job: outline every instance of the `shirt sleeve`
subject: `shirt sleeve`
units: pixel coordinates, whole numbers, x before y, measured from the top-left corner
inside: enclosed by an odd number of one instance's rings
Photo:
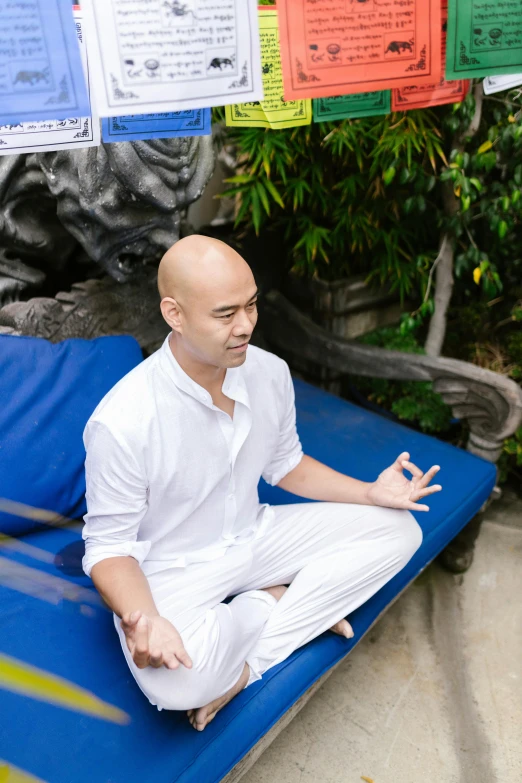
[[[147,511],[147,484],[144,470],[140,466],[135,450],[113,433],[104,424],[92,422],[87,425],[84,435],[84,441],[87,453],[85,465],[86,471],[86,493],[87,511],[82,536],[85,541],[85,554],[82,560],[83,571],[89,576],[94,565],[104,559],[117,556],[132,556],[141,564],[150,550],[151,541],[138,540],[140,522]]]
[[[279,439],[274,453],[262,473],[263,479],[272,486],[276,485],[291,471],[298,465],[302,458],[303,451],[296,427],[295,395],[293,383],[288,364],[284,361],[285,369],[284,379],[281,387],[282,395]]]

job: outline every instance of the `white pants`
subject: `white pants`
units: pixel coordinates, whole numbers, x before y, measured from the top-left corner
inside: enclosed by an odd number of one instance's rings
[[[167,569],[147,577],[159,612],[177,628],[194,665],[190,670],[181,665],[175,670],[154,667],[138,668],[132,659],[117,614],[114,620],[129,667],[143,693],[159,709],[184,710],[202,706],[226,693],[238,681],[246,661],[250,668],[249,684],[261,678],[264,672],[285,659],[295,650],[325,631],[365,602],[403,568],[421,544],[422,531],[410,511],[371,506],[328,502],[316,502],[273,506],[275,517],[266,533],[258,540],[229,547],[223,556],[209,562],[191,564],[184,568]],[[289,583],[289,588],[279,601],[260,588]],[[221,602],[232,594],[236,597],[228,604]]]

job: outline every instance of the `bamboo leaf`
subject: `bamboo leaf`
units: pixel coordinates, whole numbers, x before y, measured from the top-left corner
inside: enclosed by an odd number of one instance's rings
[[[252,182],[253,178],[250,174],[242,174],[236,175],[226,179],[223,181],[227,183],[238,184],[244,184]]]
[[[276,203],[282,208],[284,208],[284,203],[278,191],[272,181],[268,180],[265,182],[265,186]]]
[[[256,235],[258,235],[262,220],[261,206],[259,196],[256,190],[254,188],[251,192],[252,216],[253,224]]]
[[[270,215],[270,207],[267,194],[262,182],[258,181],[256,184],[256,190],[267,215]]]

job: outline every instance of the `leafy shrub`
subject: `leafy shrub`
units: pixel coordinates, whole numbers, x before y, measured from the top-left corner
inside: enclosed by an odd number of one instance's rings
[[[302,275],[334,280],[358,273],[398,290],[402,301],[417,297],[417,310],[403,314],[399,327],[364,337],[388,348],[422,351],[428,321],[434,309],[432,273],[442,233],[449,231],[455,242],[454,289],[443,353],[506,374],[520,383],[522,376],[522,90],[483,97],[481,119],[473,133],[470,129],[477,108],[473,91],[458,105],[304,127],[280,131],[253,128],[227,129],[227,138],[236,148],[240,165],[226,195],[235,195],[238,206],[236,225],[241,230],[265,231],[274,226],[284,231],[289,259],[288,268]],[[466,433],[456,431],[449,410],[428,384],[357,378],[353,382],[373,400],[422,430],[465,443]],[[520,480],[521,431],[506,441],[499,465],[501,482],[511,475]]]

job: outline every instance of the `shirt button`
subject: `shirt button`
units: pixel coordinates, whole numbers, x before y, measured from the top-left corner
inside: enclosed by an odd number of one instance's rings
[[[234,498],[234,493],[233,495],[232,493],[228,495],[228,499],[231,500]]]

